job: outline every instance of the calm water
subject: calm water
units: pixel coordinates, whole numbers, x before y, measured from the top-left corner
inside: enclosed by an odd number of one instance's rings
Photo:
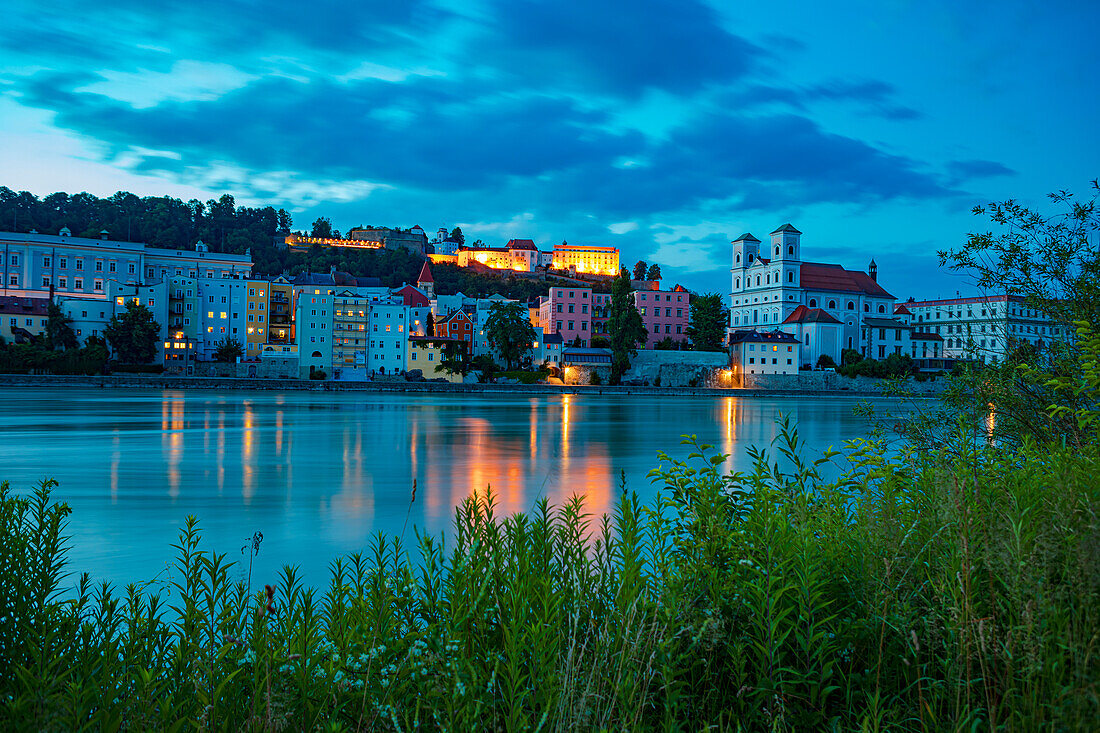
[[[266,536],[252,576],[269,582],[284,563],[299,564],[309,583],[324,584],[329,563],[335,556],[364,549],[374,532],[401,533],[414,477],[419,486],[405,535],[411,539],[413,524],[434,533],[448,531],[456,503],[491,484],[503,512],[529,510],[539,495],[559,504],[575,492],[584,493],[594,513],[613,508],[621,469],[632,488],[649,497],[654,491],[646,477],[660,449],[683,458],[680,436],[688,432],[732,455],[732,467],[748,467],[745,447],[769,442],[776,434],[775,419],[781,411],[797,419],[801,434],[815,451],[864,434],[865,422],[851,413],[856,400],[559,396],[538,397],[237,392],[0,389],[0,477],[22,492],[46,475],[61,481],[55,496],[71,504],[72,567],[116,583],[150,579],[163,571],[179,528],[190,513],[200,518],[206,545],[240,560],[242,543],[257,529]]]

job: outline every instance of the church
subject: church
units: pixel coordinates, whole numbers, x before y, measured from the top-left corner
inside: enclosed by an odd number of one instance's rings
[[[848,270],[836,264],[803,261],[801,254],[800,231],[788,223],[771,232],[769,244],[765,244],[748,232],[732,241],[730,330],[779,330],[794,334],[802,344],[802,362],[814,365],[823,353],[839,364],[842,350],[850,348],[865,352],[867,345],[863,341],[863,321],[867,318],[893,318],[896,298],[877,284],[877,265],[872,259],[866,272]]]

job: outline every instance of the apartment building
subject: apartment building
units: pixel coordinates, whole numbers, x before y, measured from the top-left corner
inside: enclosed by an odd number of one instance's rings
[[[574,344],[578,338],[580,346],[588,346],[591,340],[592,310],[594,302],[592,289],[587,287],[564,286],[550,288],[548,296],[540,303],[540,320],[546,333],[558,333],[566,344]]]
[[[912,315],[913,323],[922,331],[943,337],[943,356],[947,359],[974,359],[989,363],[1000,361],[1016,347],[1025,343],[1042,348],[1053,342],[1067,339],[1070,335],[1066,327],[1053,321],[1043,313],[1027,306],[1023,299],[1015,296],[997,295],[933,300],[908,301],[903,305]]]
[[[737,374],[780,374],[793,375],[798,373],[801,364],[800,343],[793,334],[778,330],[764,331],[751,329],[734,331],[730,336],[731,365]]]
[[[633,292],[634,304],[642,318],[648,335],[644,348],[651,349],[658,343],[669,337],[673,342],[682,342],[687,340],[686,332],[690,315],[690,294],[679,285],[672,290],[637,290]]]

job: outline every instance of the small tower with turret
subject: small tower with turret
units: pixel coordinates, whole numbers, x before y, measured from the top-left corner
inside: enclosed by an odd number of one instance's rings
[[[872,258],[868,266],[868,274],[873,281],[877,282],[877,278],[878,268],[876,263],[874,259]]]

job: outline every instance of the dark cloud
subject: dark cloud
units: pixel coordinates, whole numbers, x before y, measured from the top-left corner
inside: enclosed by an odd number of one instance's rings
[[[581,88],[635,97],[651,87],[679,95],[692,93],[711,83],[730,83],[745,76],[765,50],[723,29],[712,8],[696,0],[637,0],[627,6],[588,0],[491,0],[490,37],[478,52],[478,60],[488,59],[504,74],[515,73],[529,78],[538,77],[551,86]]]
[[[377,181],[434,190],[500,185],[506,177],[539,177],[574,166],[605,164],[639,146],[640,133],[607,133],[605,113],[579,110],[571,101],[535,95],[503,95],[428,78],[393,83],[370,79],[346,84],[321,81],[303,83],[282,79],[268,79],[227,94],[215,101],[170,102],[140,110],[101,95],[71,91],[95,77],[39,75],[24,90],[25,102],[55,111],[55,124],[107,143],[116,153],[135,146],[180,153],[179,161],[158,157],[140,164],[142,169],[163,171],[204,165],[213,160],[228,161],[254,171],[297,171],[307,176]]]
[[[1016,171],[996,161],[982,160],[957,160],[948,162],[947,169],[951,176],[958,181],[965,181],[980,178],[985,178],[1016,175]]]
[[[884,118],[899,121],[918,119],[924,115],[917,110],[894,102],[898,90],[892,85],[879,80],[846,81],[842,80],[833,80],[819,84],[806,87],[789,87],[761,84],[751,84],[730,92],[726,98],[730,104],[742,108],[746,108],[776,104],[782,104],[799,111],[807,110],[811,102],[823,101],[855,103]]]

